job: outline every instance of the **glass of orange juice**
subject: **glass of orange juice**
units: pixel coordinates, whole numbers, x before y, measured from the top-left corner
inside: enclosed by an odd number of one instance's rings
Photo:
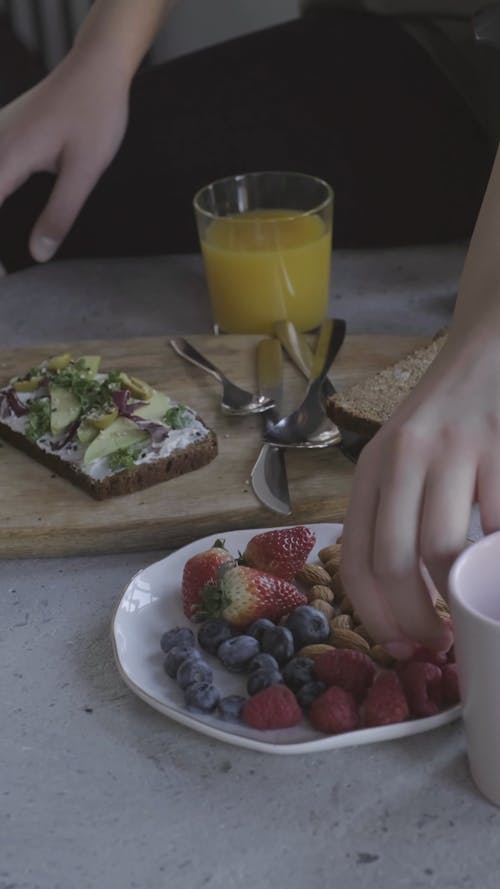
[[[315,329],[325,318],[328,302],[333,215],[333,191],[325,181],[309,175],[291,172],[256,172],[220,179],[201,189],[194,197],[195,213],[211,301],[215,332],[258,334],[272,334],[275,321],[291,320],[300,332]]]

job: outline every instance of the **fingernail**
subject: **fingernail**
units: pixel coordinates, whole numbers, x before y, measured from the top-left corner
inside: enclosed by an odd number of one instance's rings
[[[52,258],[60,244],[55,240],[46,236],[39,236],[34,242],[32,246],[32,254],[34,259],[39,262],[45,262]]]
[[[416,647],[410,643],[399,640],[396,641],[383,642],[382,645],[389,655],[398,660],[406,660],[412,657]]]

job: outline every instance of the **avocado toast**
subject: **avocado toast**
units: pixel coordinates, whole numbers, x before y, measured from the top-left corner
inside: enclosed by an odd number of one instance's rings
[[[83,356],[75,360],[69,352],[50,358],[29,370],[24,376],[14,378],[0,390],[0,436],[98,499],[130,493],[201,467],[211,461],[218,454],[216,437],[190,407],[178,403],[141,380],[119,371],[99,372],[100,356]]]

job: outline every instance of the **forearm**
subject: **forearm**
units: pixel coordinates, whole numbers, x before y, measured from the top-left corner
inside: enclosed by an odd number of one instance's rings
[[[451,331],[452,336],[460,340],[481,337],[489,333],[496,337],[500,336],[500,151],[499,149],[493,168],[471,241],[461,278]]]
[[[88,14],[76,37],[74,46],[70,54],[72,58],[84,57],[86,65],[90,62],[98,65],[102,62],[108,72],[126,80],[131,79],[152,42],[164,18],[177,0],[96,0]]]

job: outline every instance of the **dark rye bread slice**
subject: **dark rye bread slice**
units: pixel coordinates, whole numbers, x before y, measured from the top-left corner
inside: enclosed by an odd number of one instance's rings
[[[372,437],[389,418],[422,377],[437,356],[446,339],[446,331],[440,331],[429,345],[417,348],[399,361],[343,392],[337,393],[329,398],[327,404],[328,415],[338,426],[368,438]]]
[[[76,463],[61,459],[56,453],[45,451],[20,433],[0,421],[0,437],[58,474],[84,490],[98,501],[114,496],[129,494],[197,469],[211,462],[217,455],[217,441],[215,433],[208,429],[208,435],[184,448],[175,450],[167,456],[151,462],[136,464],[133,468],[120,470],[102,479],[93,479],[81,470]]]

